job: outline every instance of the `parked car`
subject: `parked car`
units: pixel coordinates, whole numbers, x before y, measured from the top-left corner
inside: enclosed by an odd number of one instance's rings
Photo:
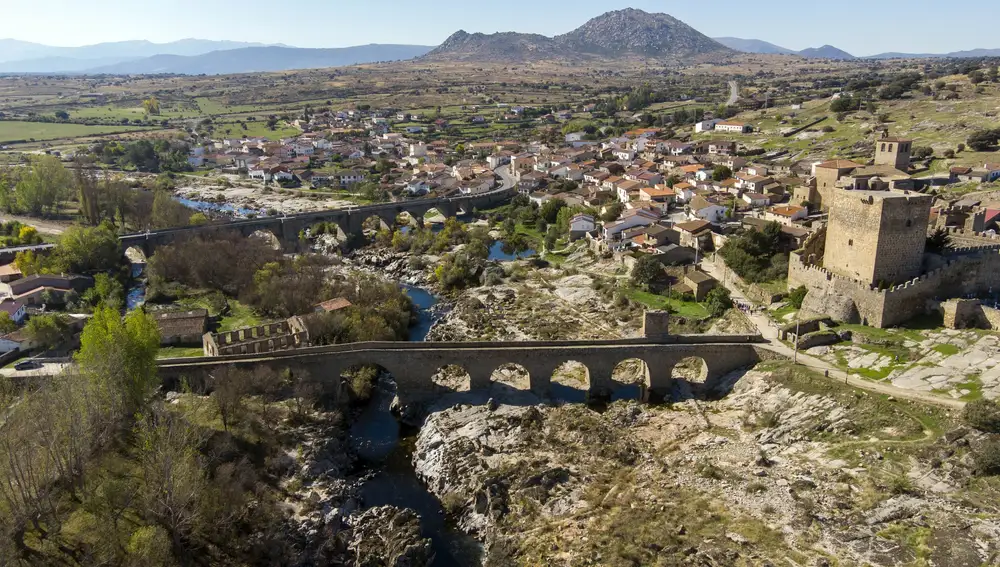
[[[42,364],[38,362],[33,360],[21,362],[15,365],[15,370],[20,371],[31,370],[41,368]]]

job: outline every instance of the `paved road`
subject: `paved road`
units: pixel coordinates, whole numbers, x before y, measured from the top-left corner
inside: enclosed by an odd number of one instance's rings
[[[729,106],[735,105],[738,100],[739,96],[739,85],[737,81],[729,81],[729,85],[731,94],[726,104]]]
[[[517,183],[512,174],[510,164],[498,167],[495,171],[496,174],[501,177],[502,183],[502,189],[512,189]]]
[[[899,388],[885,383],[871,381],[848,373],[825,361],[801,352],[797,353],[778,339],[778,327],[767,314],[755,313],[747,316],[757,328],[761,336],[771,341],[765,348],[797,361],[797,364],[810,368],[834,380],[871,392],[892,396],[898,399],[905,399],[953,409],[963,409],[965,402],[921,392]],[[754,304],[734,284],[724,279],[722,272],[717,265],[709,260],[701,262],[701,268],[726,286],[733,298],[749,304]]]

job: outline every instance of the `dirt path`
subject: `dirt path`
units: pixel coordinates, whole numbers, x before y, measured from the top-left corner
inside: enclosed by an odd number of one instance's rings
[[[959,410],[965,407],[965,402],[922,392],[900,388],[887,384],[868,380],[848,373],[831,364],[802,352],[796,352],[778,339],[778,327],[767,315],[755,313],[746,315],[763,337],[771,342],[765,348],[793,360],[798,364],[814,370],[832,380],[836,380],[867,391],[892,396],[898,399],[904,399]],[[754,305],[733,283],[725,280],[721,271],[713,262],[703,261],[700,268],[724,284],[733,298]]]
[[[18,221],[26,225],[34,226],[40,234],[60,235],[69,227],[73,224],[71,221],[47,220],[21,216],[4,214],[0,214],[0,222]]]

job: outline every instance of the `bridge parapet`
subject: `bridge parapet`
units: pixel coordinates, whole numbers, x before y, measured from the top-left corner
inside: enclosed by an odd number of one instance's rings
[[[342,374],[350,368],[376,364],[392,374],[397,384],[397,395],[405,404],[434,398],[442,393],[431,377],[445,367],[458,366],[468,372],[470,390],[489,389],[494,371],[505,365],[518,365],[527,371],[531,390],[543,396],[550,392],[553,373],[566,362],[577,362],[587,368],[587,391],[594,395],[606,394],[613,384],[613,372],[621,362],[632,359],[644,361],[647,371],[642,387],[661,396],[669,394],[675,382],[674,370],[684,359],[697,358],[703,362],[706,373],[704,387],[712,390],[722,377],[735,370],[753,365],[762,359],[760,348],[766,341],[757,336],[673,336],[667,340],[652,342],[645,339],[583,342],[555,341],[510,343],[363,343],[307,348],[256,355],[211,357],[163,360],[159,362],[161,376],[169,382],[178,381],[183,377],[206,380],[219,367],[249,367],[267,365],[279,370],[306,371],[315,379],[327,381],[338,390]]]

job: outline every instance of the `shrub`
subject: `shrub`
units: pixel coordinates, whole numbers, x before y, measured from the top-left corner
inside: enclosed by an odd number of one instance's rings
[[[804,300],[809,290],[805,286],[801,286],[791,291],[788,297],[788,304],[796,309],[801,309]]]
[[[992,439],[984,442],[974,449],[973,456],[976,474],[983,476],[989,476],[1000,475],[1000,440],[996,439]]]
[[[971,402],[967,404],[963,411],[963,420],[969,425],[981,431],[992,433],[1000,433],[1000,406],[997,402],[983,399]]]

